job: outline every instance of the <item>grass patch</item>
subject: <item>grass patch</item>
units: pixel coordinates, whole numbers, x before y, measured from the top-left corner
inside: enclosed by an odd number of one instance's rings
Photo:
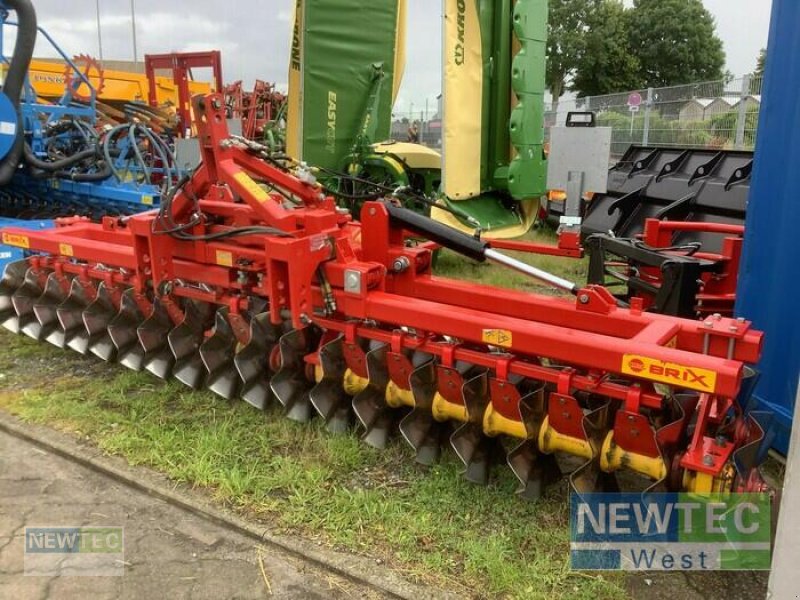
[[[489,285],[552,295],[565,295],[561,291],[537,280],[499,265],[487,262],[481,263],[469,260],[449,250],[442,250],[437,258],[436,273],[440,275]],[[586,284],[588,268],[588,259],[575,259],[505,251],[505,253],[527,263],[581,285]],[[557,246],[557,237],[551,229],[535,229],[522,239]]]

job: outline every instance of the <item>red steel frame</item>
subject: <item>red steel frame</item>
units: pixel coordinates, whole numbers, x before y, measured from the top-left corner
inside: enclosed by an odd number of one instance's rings
[[[224,91],[226,102],[232,110],[231,118],[238,118],[242,120],[242,135],[249,139],[256,139],[261,135],[266,124],[272,121],[276,117],[273,113],[273,99],[283,99],[276,90],[274,85],[257,79],[252,92],[244,92],[242,81],[238,81],[225,87]]]
[[[296,328],[313,323],[345,337],[345,343],[355,345],[359,338],[386,342],[396,354],[407,349],[429,352],[447,369],[460,360],[491,369],[499,382],[516,375],[556,385],[561,398],[582,390],[622,402],[622,414],[641,419],[641,410],[663,408],[664,398],[652,384],[659,382],[701,392],[704,418],[719,423],[734,405],[742,381],[744,364],[758,362],[763,337],[747,321],[723,318],[694,321],[643,312],[640,302],[629,309],[619,308],[608,290],[592,285],[580,290],[575,301],[455,281],[431,275],[433,244],[407,245],[410,234],[394,224],[383,202],[366,202],[359,225],[318,188],[254,157],[228,139],[223,96],[217,94],[196,101],[204,164],[175,198],[171,209],[175,222],[184,222],[195,209],[194,196],[208,220],[189,233],[220,232],[243,226],[266,225],[286,233],[286,237],[260,233],[217,242],[185,241],[159,234],[154,211],[130,217],[124,222],[108,217],[99,225],[69,218],[53,231],[3,230],[3,241],[47,254],[31,261],[60,273],[132,286],[143,303],[156,292],[173,311],[176,324],[181,321],[175,298],[188,297],[227,307],[234,317],[245,311],[248,295],[267,297],[273,323],[280,324],[287,309]],[[702,448],[720,442],[702,431],[697,433],[681,464],[683,468],[719,475],[734,446],[729,442],[709,461]],[[282,189],[303,203],[300,208],[286,208],[283,196],[264,191],[257,180]],[[551,410],[551,426],[560,431],[575,429],[567,413]],[[652,443],[626,436],[634,450],[653,455]],[[493,331],[503,333],[502,353],[488,347]],[[660,223],[661,233],[687,224]],[[246,342],[248,328],[240,326],[236,335]],[[316,276],[322,268],[327,285]],[[363,372],[363,366],[351,365],[355,372]]]
[[[149,92],[148,101],[151,106],[157,107],[156,70],[171,70],[174,81],[178,87],[178,100],[177,113],[180,119],[180,136],[184,136],[185,130],[192,124],[191,111],[191,95],[188,83],[192,78],[191,71],[195,68],[212,68],[214,89],[217,93],[222,90],[223,82],[221,55],[220,51],[210,51],[206,52],[175,53],[165,54],[145,54],[145,70],[149,86]]]
[[[569,258],[583,258],[584,254],[584,250],[581,244],[579,232],[569,231],[558,233],[558,245],[545,244],[533,242],[514,240],[492,240],[492,246],[497,249],[560,257]]]
[[[673,244],[674,234],[678,232],[700,232],[721,234],[726,236],[720,253],[697,252],[693,256],[700,259],[710,260],[719,263],[722,267],[719,273],[707,273],[703,278],[703,289],[698,295],[698,313],[704,315],[717,313],[731,316],[735,304],[739,270],[745,229],[743,225],[697,222],[663,221],[656,219],[648,219],[645,223],[642,239],[645,244],[652,248],[670,248]],[[656,280],[660,279],[660,271],[656,268],[645,268],[641,271]]]

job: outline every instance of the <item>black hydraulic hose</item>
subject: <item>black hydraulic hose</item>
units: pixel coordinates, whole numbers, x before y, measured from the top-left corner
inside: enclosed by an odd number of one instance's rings
[[[54,172],[52,171],[46,171],[33,167],[29,168],[29,174],[36,179],[49,179],[56,178],[80,182],[89,182],[104,181],[113,175],[113,172],[106,162],[101,162],[102,169],[96,172],[86,173],[79,173],[63,170]]]
[[[86,173],[74,173],[67,171],[60,171],[55,173],[55,176],[59,178],[79,182],[93,182],[104,181],[113,176],[113,172],[111,168],[107,163],[103,162],[101,171]]]
[[[148,185],[152,183],[151,172],[146,163],[137,142],[135,133],[136,129],[135,123],[128,128],[128,138],[130,146],[133,150],[138,161],[139,165],[143,172],[145,177],[145,181]]]
[[[155,153],[162,162],[162,180],[163,178],[162,188],[168,192],[173,178],[172,168],[175,163],[175,159],[170,150],[162,140],[156,136],[145,126],[141,126],[141,130],[143,134],[151,143],[151,151]]]
[[[63,170],[90,158],[96,158],[98,155],[98,148],[94,147],[87,149],[65,158],[57,161],[43,161],[36,156],[28,144],[24,143],[24,149],[26,162],[32,167],[43,171],[54,172]]]
[[[30,0],[4,0],[5,7],[16,12],[18,23],[18,31],[11,62],[3,87],[3,91],[9,99],[17,112],[19,121],[16,139],[12,148],[0,165],[0,187],[8,184],[15,172],[24,152],[24,128],[19,114],[19,106],[24,84],[33,54],[37,35],[37,20],[36,13]]]
[[[116,126],[105,134],[102,139],[102,147],[103,155],[107,164],[111,165],[112,170],[118,181],[123,181],[124,177],[124,173],[119,172],[114,166],[114,162],[112,159],[112,150],[110,146],[113,139],[128,126],[126,122]]]
[[[31,176],[36,179],[47,179],[52,178],[54,174],[52,172],[44,171],[35,167],[29,167],[28,171]]]
[[[172,152],[166,144],[160,137],[156,136],[144,125],[133,123],[124,123],[114,127],[103,136],[100,145],[101,151],[106,163],[110,165],[114,176],[120,181],[124,181],[127,172],[122,172],[117,169],[112,158],[120,156],[120,149],[112,146],[118,138],[127,137],[129,141],[128,155],[126,155],[126,160],[132,156],[144,174],[146,184],[152,182],[152,170],[148,167],[137,140],[138,134],[150,142],[152,151],[161,160],[163,177],[162,192],[167,193],[172,185],[173,180],[177,177],[176,161]]]
[[[171,186],[173,178],[177,176],[177,159],[169,147],[160,137],[156,136],[146,127],[142,125],[142,130],[145,136],[151,143],[162,162],[162,175],[164,183],[163,186],[167,192]],[[173,169],[175,169],[176,173],[173,175]]]

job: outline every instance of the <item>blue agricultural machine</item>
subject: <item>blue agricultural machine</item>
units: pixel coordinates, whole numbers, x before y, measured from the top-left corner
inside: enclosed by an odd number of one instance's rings
[[[0,0],[0,46],[9,33],[17,33],[12,57],[2,57],[8,68],[0,99],[0,227],[12,226],[41,230],[53,226],[55,218],[84,217],[96,221],[105,216],[125,216],[155,207],[164,193],[179,177],[170,143],[135,118],[114,124],[98,118],[97,93],[88,76],[58,45],[52,37],[38,25],[35,11],[30,0]],[[38,36],[47,40],[67,65],[64,93],[57,102],[40,101],[28,79],[28,71]],[[0,248],[0,269],[23,256],[26,250],[6,244],[5,238]],[[16,22],[9,18],[12,10],[16,15]]]

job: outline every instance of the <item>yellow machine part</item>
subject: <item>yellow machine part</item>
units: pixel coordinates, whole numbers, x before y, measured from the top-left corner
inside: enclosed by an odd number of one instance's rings
[[[148,78],[143,74],[103,69],[103,85],[97,100],[105,102],[131,102],[135,101],[146,102],[148,98]],[[29,70],[29,79],[37,95],[43,98],[54,99],[60,98],[65,91],[66,81],[65,77],[66,63],[37,60],[32,60]],[[174,105],[178,103],[178,87],[169,77],[156,77],[157,101],[159,105],[170,103]],[[189,81],[190,95],[211,93],[212,83]],[[88,78],[97,89],[100,83],[95,73],[90,71]],[[2,68],[4,77],[9,66],[3,64]]]
[[[348,369],[343,378],[343,388],[346,393],[351,396],[354,396],[363,391],[368,387],[369,383],[368,379],[356,375],[352,370]]]
[[[732,491],[735,472],[733,465],[728,465],[724,471],[722,477],[715,477],[712,475],[695,471],[685,471],[683,479],[683,487],[686,492],[703,495],[714,494],[726,494]]]
[[[546,454],[551,454],[555,452],[563,452],[575,456],[582,457],[588,460],[593,459],[593,451],[590,443],[586,440],[576,438],[560,433],[550,426],[548,417],[545,417],[540,430],[538,440],[539,449]]]
[[[481,194],[481,157],[483,145],[483,136],[481,118],[483,108],[484,60],[477,3],[446,0],[445,15],[458,15],[458,19],[445,17],[444,34],[444,113],[447,125],[444,129],[443,146],[445,157],[443,176],[443,191],[447,197],[456,200],[472,198]]]
[[[466,407],[448,402],[441,394],[436,393],[432,403],[432,415],[436,421],[443,422],[450,420],[461,422],[466,422],[468,418]]]
[[[491,403],[487,407],[483,419],[483,430],[486,435],[493,437],[503,434],[520,439],[527,439],[527,432],[524,424],[520,421],[510,419],[504,416],[495,410]]]
[[[296,0],[294,4],[292,21],[293,25],[290,52],[290,60],[288,78],[289,95],[287,104],[286,139],[286,150],[288,155],[296,158],[302,155],[301,148],[302,126],[301,126],[303,102],[302,75],[303,38],[304,22],[303,0]]]
[[[440,154],[434,150],[422,145],[413,143],[389,141],[372,145],[373,150],[377,155],[391,154],[401,159],[412,169],[441,170],[442,158]]]
[[[511,239],[520,237],[528,233],[533,226],[537,218],[540,204],[538,199],[533,199],[519,202],[519,206],[522,218],[519,224],[514,226],[483,232],[481,237],[485,239]],[[459,230],[470,235],[474,233],[475,228],[465,224],[454,215],[446,211],[433,207],[431,210],[431,217],[437,221]],[[458,203],[454,203],[456,209]]]
[[[415,406],[415,402],[413,394],[411,390],[402,389],[392,381],[390,381],[387,386],[385,393],[385,398],[387,405],[393,408],[399,408],[405,406],[413,408]]]
[[[667,476],[667,468],[662,457],[651,457],[623,450],[614,441],[614,432],[609,430],[602,447],[600,457],[600,466],[603,471],[610,473],[626,468],[656,480],[661,480]]]
[[[397,36],[394,65],[394,70],[395,76],[393,84],[393,94],[392,98],[393,104],[397,100],[404,75],[406,62],[407,12],[407,4],[406,0],[400,0],[398,3],[397,18],[397,27],[396,25]]]

